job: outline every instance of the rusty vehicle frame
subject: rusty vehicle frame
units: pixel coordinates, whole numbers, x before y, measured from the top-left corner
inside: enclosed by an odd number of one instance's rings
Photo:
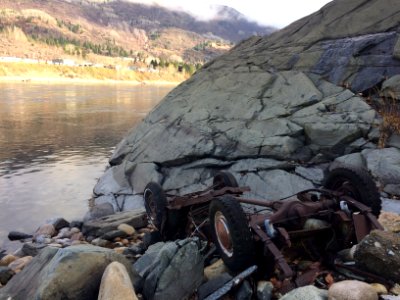
[[[250,205],[263,208],[251,213],[245,214],[246,222],[242,227],[247,227],[241,232],[245,235],[249,232],[253,241],[262,245],[261,255],[270,257],[278,267],[283,279],[290,280],[294,278],[295,274],[282,253],[282,248],[291,248],[293,240],[316,236],[329,230],[334,231],[339,241],[339,250],[350,247],[359,242],[373,229],[383,230],[376,217],[380,209],[380,199],[374,182],[365,171],[348,168],[342,168],[339,172],[343,178],[336,182],[336,186],[308,189],[300,192],[284,200],[265,200],[246,198],[244,194],[251,191],[249,187],[239,187],[231,173],[220,172],[214,178],[213,185],[205,190],[180,196],[165,193],[157,183],[149,183],[144,192],[145,206],[150,220],[158,230],[165,233],[168,221],[184,220],[180,222],[172,222],[173,232],[178,232],[177,228],[185,229],[185,236],[196,233],[205,239],[210,240],[209,234],[205,233],[202,228],[209,226],[214,233],[212,241],[216,244],[221,256],[230,269],[234,271],[240,271],[251,265],[250,261],[244,263],[234,264],[229,259],[235,254],[232,243],[232,228],[223,212],[217,210],[212,217],[208,218],[207,213],[211,214],[213,201],[222,201],[229,206],[234,203]],[[330,226],[319,228],[305,229],[304,224],[310,219],[316,219],[324,222]],[[193,216],[203,213],[201,221],[196,223]],[[356,183],[342,174],[356,176]],[[368,203],[369,199],[363,199],[363,195],[371,198],[375,203]],[[154,203],[157,197],[162,203]],[[167,234],[166,239],[173,238]],[[372,208],[367,204],[372,204]]]

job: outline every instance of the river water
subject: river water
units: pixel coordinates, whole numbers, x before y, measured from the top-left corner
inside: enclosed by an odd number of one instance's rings
[[[14,230],[30,233],[46,220],[56,216],[63,216],[68,220],[81,219],[87,210],[87,205],[96,181],[104,171],[112,151],[128,130],[140,121],[173,87],[167,86],[92,85],[69,84],[0,83],[0,247],[12,247],[11,243],[5,241],[9,231]]]

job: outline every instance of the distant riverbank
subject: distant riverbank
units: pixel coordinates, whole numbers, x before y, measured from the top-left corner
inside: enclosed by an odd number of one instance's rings
[[[176,85],[188,78],[187,74],[162,70],[158,72],[142,72],[125,69],[120,70],[103,68],[58,65],[42,64],[38,65],[25,63],[0,63],[0,82],[33,82],[56,83],[108,83],[113,84],[117,83],[138,84],[161,84]]]

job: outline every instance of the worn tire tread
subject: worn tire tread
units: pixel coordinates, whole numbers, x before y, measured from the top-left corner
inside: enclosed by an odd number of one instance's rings
[[[224,262],[227,266],[227,267],[233,271],[240,271],[253,264],[255,250],[253,238],[249,228],[246,216],[239,202],[233,197],[229,195],[226,195],[212,201],[210,205],[210,219],[212,236]],[[221,211],[227,220],[229,229],[230,230],[233,246],[233,256],[229,257],[223,253],[219,246],[214,226],[214,216],[217,211]]]

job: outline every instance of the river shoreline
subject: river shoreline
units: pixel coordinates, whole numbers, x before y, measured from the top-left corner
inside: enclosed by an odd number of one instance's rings
[[[101,85],[105,84],[114,85],[118,84],[127,85],[166,85],[175,86],[181,83],[182,81],[153,80],[124,80],[102,79],[97,79],[75,78],[49,77],[40,77],[18,76],[0,76],[0,83],[24,83],[47,84],[97,84]]]

